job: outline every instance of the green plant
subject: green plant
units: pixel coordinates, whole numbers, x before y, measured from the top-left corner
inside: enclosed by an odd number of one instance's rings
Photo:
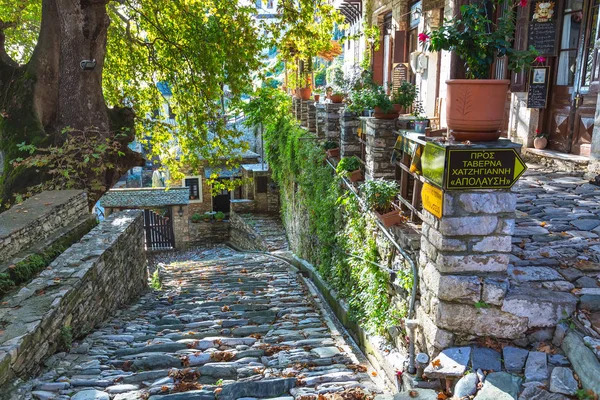
[[[386,335],[389,328],[399,326],[401,318],[407,314],[407,303],[394,303],[389,293],[390,274],[369,262],[387,265],[392,254],[391,244],[377,239],[376,219],[369,213],[365,213],[356,197],[343,189],[329,165],[323,163],[323,148],[313,140],[306,140],[315,136],[297,125],[287,109],[275,118],[270,120],[265,127],[265,144],[267,151],[267,160],[273,172],[273,178],[280,190],[282,220],[286,226],[296,226],[298,216],[302,215],[302,226],[292,246],[294,253],[312,263],[323,280],[349,304],[349,317],[372,334]],[[407,265],[399,274],[402,287],[409,291],[414,280]],[[348,256],[349,254],[360,255],[361,259]]]
[[[427,119],[422,103],[420,100],[416,100],[413,104],[413,109],[412,114],[415,118],[415,120],[419,121],[423,121]]]
[[[376,107],[381,109],[385,114],[393,109],[392,101],[390,99],[383,86],[372,84],[374,85],[367,85],[350,93],[349,104],[347,108],[350,112],[361,113],[365,110],[372,109]]]
[[[150,283],[150,287],[156,290],[162,290],[162,281],[160,275],[159,268],[156,268],[156,269],[152,275]]]
[[[490,308],[490,305],[487,303],[483,301],[479,301],[474,304],[475,308],[480,309],[485,309]]]
[[[352,172],[360,169],[361,163],[360,159],[355,156],[350,157],[345,157],[340,160],[336,167],[336,172],[341,175],[348,172]]]
[[[328,140],[323,143],[323,149],[326,150],[330,150],[339,148],[339,143],[335,141]]]
[[[68,351],[71,349],[72,345],[73,338],[73,334],[71,326],[66,325],[61,328],[59,335],[58,342],[58,349],[62,351]]]
[[[196,222],[194,223],[200,222],[203,218],[203,216],[197,212],[195,212],[192,216],[191,218],[192,222]]]
[[[479,3],[463,5],[460,9],[461,18],[446,19],[440,27],[428,34],[420,34],[419,39],[425,46],[426,50],[437,51],[445,50],[454,52],[465,63],[467,79],[489,79],[492,64],[497,57],[508,57],[508,65],[509,69],[518,71],[531,64],[539,53],[532,47],[528,50],[521,51],[513,49],[513,44],[515,28],[516,6],[509,5],[503,16],[498,18],[496,24],[490,19],[493,12],[503,5],[505,0],[498,0],[494,2]]]
[[[585,389],[581,388],[576,391],[575,394],[578,400],[597,400],[598,396],[593,390],[589,389]]]
[[[208,221],[212,219],[214,214],[210,212],[205,212],[202,217],[204,221]]]
[[[398,184],[394,181],[389,181],[381,179],[367,181],[360,186],[360,192],[366,203],[368,208],[381,214],[384,214],[393,210],[392,205],[393,201],[395,200],[399,189]]]
[[[407,109],[416,101],[418,94],[418,90],[417,86],[408,81],[403,81],[399,87],[394,91],[392,93],[391,100],[393,104],[398,104],[403,107]]]
[[[549,133],[540,132],[542,133],[540,133],[538,129],[536,129],[536,133],[535,138],[548,138],[550,136]]]
[[[219,211],[215,213],[214,218],[217,220],[221,220],[225,219],[225,214],[223,212]]]

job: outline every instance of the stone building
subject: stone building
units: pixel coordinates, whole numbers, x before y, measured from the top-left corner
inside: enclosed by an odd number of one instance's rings
[[[548,68],[548,88],[546,108],[527,108],[527,97],[529,72],[514,73],[508,70],[506,60],[499,57],[493,65],[492,79],[510,79],[511,83],[507,101],[502,135],[522,144],[525,156],[533,157],[543,162],[556,164],[563,168],[587,170],[591,176],[600,174],[600,139],[594,131],[600,129],[600,121],[596,122],[598,90],[600,77],[597,47],[598,31],[595,23],[599,10],[595,3],[577,0],[554,4],[554,34],[550,42],[554,44],[553,49],[540,52],[546,61],[535,65]],[[380,84],[397,86],[402,79],[417,84],[427,117],[440,117],[441,127],[445,127],[445,113],[446,79],[464,77],[464,67],[462,61],[448,52],[433,53],[424,51],[418,40],[419,33],[426,33],[438,26],[445,18],[450,19],[456,16],[461,5],[467,3],[448,0],[339,0],[334,3],[344,15],[349,26],[348,33],[356,38],[345,43],[343,56],[345,69],[360,63],[364,58],[372,56],[372,68],[375,81]],[[545,0],[527,2],[526,7],[518,7],[515,42],[518,49],[526,49],[536,41],[527,33],[533,22],[534,9]],[[379,48],[375,51],[368,50],[364,35],[359,35],[366,22],[380,27]],[[532,149],[536,132],[548,134],[548,145],[546,150]]]

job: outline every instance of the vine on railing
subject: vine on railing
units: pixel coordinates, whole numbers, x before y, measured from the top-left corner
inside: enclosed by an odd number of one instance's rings
[[[273,171],[273,177],[280,186],[282,205],[282,216],[295,253],[314,264],[322,278],[338,292],[349,304],[351,317],[372,333],[384,334],[387,328],[401,325],[402,318],[406,315],[408,295],[394,299],[389,295],[390,277],[388,272],[378,267],[377,264],[387,265],[392,253],[390,243],[381,237],[373,216],[362,211],[356,198],[343,189],[339,179],[325,162],[325,153],[313,135],[298,126],[288,110],[289,99],[274,92],[270,94],[278,98],[277,111],[266,111],[271,117],[265,127],[265,140],[269,165]],[[398,283],[408,292],[412,286],[412,275],[406,270],[398,271]],[[361,258],[349,257],[348,254],[360,254]]]

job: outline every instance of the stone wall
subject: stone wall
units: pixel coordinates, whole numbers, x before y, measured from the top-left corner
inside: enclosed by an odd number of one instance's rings
[[[226,220],[222,221],[211,220],[210,222],[201,221],[196,223],[189,223],[190,239],[190,244],[192,245],[224,243],[229,240],[231,226],[230,222]]]
[[[367,179],[377,179],[381,178],[388,179],[395,179],[395,166],[390,163],[392,150],[397,140],[397,136],[394,132],[397,128],[397,120],[387,120],[371,118],[367,118],[366,128],[365,175]]]
[[[247,224],[243,218],[237,213],[232,211],[230,215],[231,231],[230,241],[235,246],[245,250],[258,251],[268,251],[267,243],[261,237],[251,226]]]
[[[0,338],[0,384],[4,384],[19,376],[24,376],[36,372],[42,360],[60,349],[69,332],[74,338],[81,337],[91,331],[93,327],[107,318],[118,308],[136,298],[147,286],[146,258],[144,248],[143,217],[141,211],[125,211],[112,215],[57,258],[40,276],[16,293],[6,298],[0,307],[0,324],[3,328]]]
[[[0,264],[16,254],[25,250],[37,242],[47,239],[54,233],[76,221],[86,219],[89,214],[89,208],[85,192],[77,190],[66,190],[62,191],[49,191],[43,192],[0,214]]]
[[[358,130],[360,126],[360,120],[356,114],[345,111],[341,113],[340,120],[340,151],[341,157],[349,157],[354,156],[361,157],[361,144],[358,135]]]

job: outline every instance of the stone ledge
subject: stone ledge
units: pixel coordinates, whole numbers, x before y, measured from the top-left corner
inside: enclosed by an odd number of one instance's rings
[[[4,327],[0,339],[0,385],[8,382],[15,377],[28,375],[36,370],[43,359],[52,354],[59,348],[61,333],[64,327],[71,328],[73,337],[79,337],[87,333],[98,323],[102,321],[121,305],[133,300],[147,285],[147,278],[144,242],[143,218],[141,211],[125,211],[109,217],[61,255],[37,278],[13,295],[9,296],[0,308],[0,324]]]

